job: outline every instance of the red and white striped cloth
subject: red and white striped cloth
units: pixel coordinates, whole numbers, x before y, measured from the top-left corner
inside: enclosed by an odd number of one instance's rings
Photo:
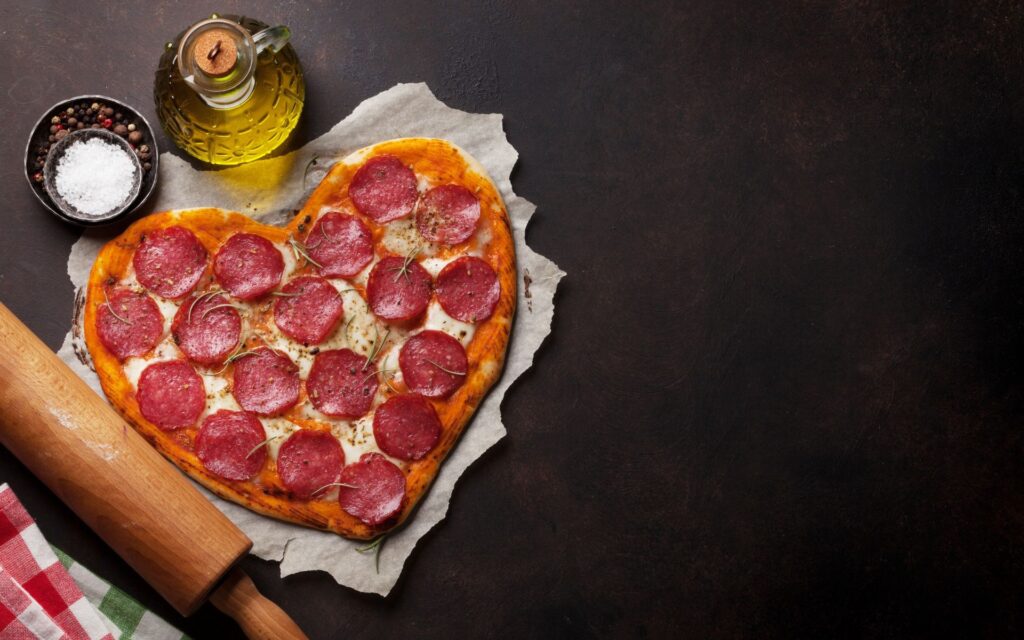
[[[42,638],[77,640],[114,640],[112,636],[93,607],[58,560],[37,526],[9,487],[5,484],[0,486],[0,640],[16,640]]]

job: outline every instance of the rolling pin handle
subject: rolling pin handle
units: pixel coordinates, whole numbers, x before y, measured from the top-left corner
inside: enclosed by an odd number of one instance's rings
[[[260,593],[251,579],[242,569],[235,567],[227,576],[224,581],[210,596],[210,600],[216,608],[236,621],[250,640],[309,640],[296,623],[279,607]]]

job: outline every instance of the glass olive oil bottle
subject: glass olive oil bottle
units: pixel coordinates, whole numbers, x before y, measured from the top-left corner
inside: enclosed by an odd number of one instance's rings
[[[287,42],[291,34],[286,26],[270,27],[252,18],[214,15],[211,19],[199,22],[179,34],[173,43],[168,43],[157,68],[154,95],[158,116],[168,136],[181,148],[199,160],[215,165],[236,165],[263,157],[282,144],[297,125],[304,105],[305,89],[301,66],[293,48]]]

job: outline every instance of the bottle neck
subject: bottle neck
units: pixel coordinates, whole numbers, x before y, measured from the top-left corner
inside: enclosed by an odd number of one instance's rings
[[[195,25],[182,37],[178,52],[178,66],[184,80],[212,109],[231,109],[239,106],[251,97],[255,87],[256,49],[251,35],[238,24],[231,21],[217,18],[201,22]]]

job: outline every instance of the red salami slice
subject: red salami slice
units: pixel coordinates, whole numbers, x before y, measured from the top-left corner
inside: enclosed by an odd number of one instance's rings
[[[196,363],[209,366],[220,364],[238,346],[241,330],[241,319],[239,313],[223,294],[192,296],[184,301],[177,311],[172,324],[172,331],[175,341],[188,358]]]
[[[205,269],[208,253],[192,232],[179,226],[153,231],[145,236],[132,257],[137,280],[150,291],[163,297],[174,299],[182,297],[194,289]]]
[[[416,224],[421,235],[429,241],[452,245],[466,241],[474,234],[481,214],[480,202],[467,188],[456,185],[442,185],[428,191],[417,209]]]
[[[234,361],[232,392],[242,409],[264,416],[271,416],[280,414],[294,406],[298,402],[300,385],[298,368],[285,353],[262,347]]]
[[[377,316],[386,320],[407,320],[417,317],[423,313],[428,305],[431,293],[431,276],[417,261],[408,261],[404,258],[392,256],[381,259],[370,272],[366,290],[370,307]]]
[[[283,288],[274,305],[274,317],[276,325],[288,336],[306,346],[318,344],[328,337],[336,328],[343,313],[343,306],[340,294],[326,279],[315,276],[303,276],[288,282]]]
[[[339,501],[343,510],[371,526],[382,524],[397,516],[401,511],[405,501],[406,487],[405,477],[401,470],[379,453],[367,453],[362,456],[358,462],[346,466],[341,473],[340,482],[350,487],[342,486],[339,490]]]
[[[338,483],[344,462],[344,453],[337,439],[327,431],[300,430],[291,435],[280,447],[277,460],[277,469],[283,484],[299,498],[310,498],[322,488],[332,483]]]
[[[266,446],[258,446],[266,440],[266,433],[260,421],[250,413],[221,410],[205,418],[196,438],[195,445],[196,454],[207,470],[224,479],[238,481],[248,480],[257,475],[264,466],[267,457]]]
[[[381,224],[407,216],[412,212],[418,197],[416,175],[396,157],[391,155],[379,155],[368,160],[354,175],[349,186],[349,195],[359,211]]]
[[[432,405],[421,396],[413,394],[404,394],[392,397],[376,409],[373,422],[374,437],[380,449],[389,455],[405,460],[419,460],[434,447],[440,438],[441,426],[439,419]]]
[[[379,384],[375,365],[366,366],[367,359],[347,349],[322,351],[317,355],[311,368],[306,384],[307,392],[311,401],[316,408],[327,415],[354,418],[362,416],[370,409]]]
[[[142,416],[163,430],[167,431],[194,425],[205,407],[206,399],[205,387],[202,379],[185,360],[175,360],[156,363],[148,366],[142,373],[139,379],[136,396]]]
[[[429,398],[446,398],[462,385],[468,371],[468,362],[465,350],[457,340],[445,333],[433,330],[426,330],[408,339],[402,347],[399,356],[399,363],[404,381],[410,390]]]
[[[214,272],[217,279],[228,292],[241,300],[252,300],[268,293],[280,283],[284,269],[284,261],[280,252],[271,242],[260,236],[247,233],[239,233],[230,237],[219,249],[214,260]]]
[[[351,277],[363,270],[372,259],[374,254],[371,230],[359,219],[354,216],[331,211],[320,217],[316,222],[306,239],[306,247],[309,254],[320,266],[318,270],[321,275],[328,277]]]
[[[501,289],[497,275],[487,262],[475,257],[467,256],[457,259],[445,266],[438,275],[435,291],[442,307],[452,318],[471,323],[482,322],[492,315],[500,297]]]
[[[107,296],[98,308],[96,321],[98,337],[104,346],[117,358],[122,361],[129,357],[144,355],[153,349],[157,344],[163,331],[163,317],[157,305],[147,294],[122,288],[105,290]]]

